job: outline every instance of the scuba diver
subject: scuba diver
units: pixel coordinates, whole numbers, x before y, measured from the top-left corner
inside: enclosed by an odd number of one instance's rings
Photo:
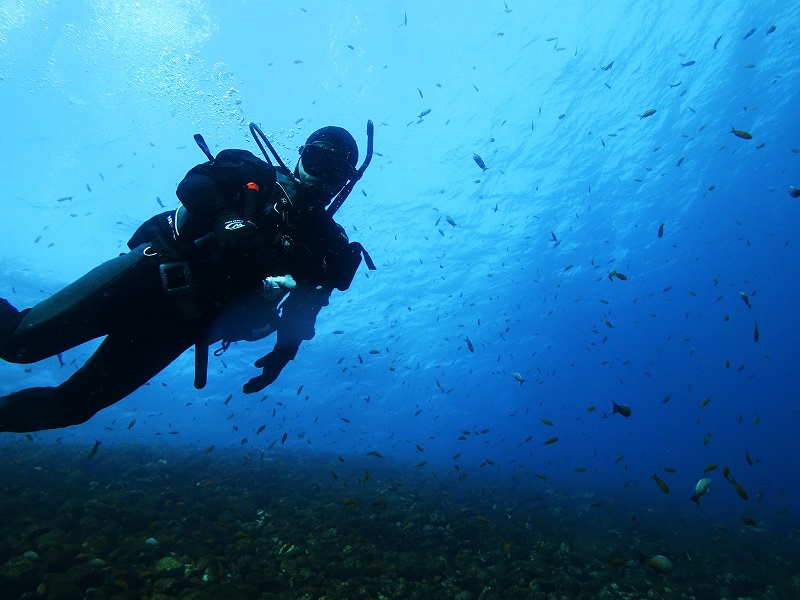
[[[179,209],[155,215],[140,226],[128,242],[129,252],[106,262],[35,306],[19,311],[6,300],[0,298],[0,358],[9,362],[27,364],[51,357],[92,339],[106,336],[96,350],[74,374],[57,387],[31,387],[0,397],[0,431],[27,432],[82,424],[99,411],[129,395],[169,365],[188,348],[195,345],[195,387],[200,390],[206,383],[209,344],[222,342],[216,356],[237,340],[255,341],[277,332],[274,349],[254,363],[262,371],[243,386],[244,393],[255,393],[273,382],[296,354],[302,341],[313,338],[316,316],[328,302],[333,289],[348,290],[363,257],[369,269],[376,268],[361,244],[351,241],[333,217],[371,161],[374,127],[367,121],[368,148],[364,162],[357,170],[358,146],[349,131],[332,125],[313,132],[302,147],[294,172],[287,168],[261,130],[251,122],[250,129],[266,160],[246,150],[226,149],[213,156],[199,133],[194,138],[209,160],[192,168],[178,186]],[[261,140],[278,163],[273,166]]]

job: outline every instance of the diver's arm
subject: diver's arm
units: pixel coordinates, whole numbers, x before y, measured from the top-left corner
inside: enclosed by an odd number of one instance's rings
[[[281,315],[277,330],[277,339],[272,351],[255,362],[254,366],[262,369],[262,374],[248,381],[243,388],[244,393],[258,392],[275,381],[284,367],[295,358],[302,341],[312,339],[315,334],[315,320],[321,309],[329,304],[330,289],[318,289],[311,286],[299,286],[288,295],[281,308]]]

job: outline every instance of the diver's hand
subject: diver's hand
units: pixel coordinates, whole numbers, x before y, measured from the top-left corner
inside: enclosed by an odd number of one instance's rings
[[[254,364],[255,367],[262,368],[262,374],[251,379],[243,386],[243,393],[249,394],[261,391],[276,380],[281,371],[296,355],[298,348],[288,347],[286,348],[276,348],[266,355],[257,360]]]
[[[258,253],[264,251],[263,242],[256,227],[251,221],[243,219],[233,211],[225,211],[217,217],[214,227],[214,233],[220,253],[225,257],[234,258],[245,255]]]

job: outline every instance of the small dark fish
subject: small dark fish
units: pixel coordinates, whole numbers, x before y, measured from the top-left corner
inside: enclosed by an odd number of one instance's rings
[[[657,233],[658,238],[662,238],[663,237],[664,229],[664,222],[660,223]]]
[[[614,63],[614,61],[609,62],[609,63],[602,67],[601,68],[602,71],[607,71],[611,69]]]
[[[755,31],[757,29],[753,28],[752,28],[744,35],[742,39],[745,40],[749,38]]]
[[[57,202],[71,201],[73,197],[71,196],[64,196],[57,198]]]
[[[735,129],[732,125],[730,133],[732,133],[736,136],[742,139],[748,140],[752,139],[752,135],[748,132],[741,130],[739,130]]]
[[[288,433],[284,433],[281,439],[281,444],[283,445],[285,442],[288,436]]]
[[[416,88],[419,94],[420,98],[423,98],[424,97],[422,91],[421,92],[420,88]]]
[[[485,172],[488,168],[485,164],[482,158],[478,154],[474,153],[473,155],[473,159],[480,168]]]
[[[632,410],[626,405],[619,405],[612,401],[613,409],[611,414],[617,413],[621,415],[626,418],[631,416]]]
[[[740,292],[740,296],[749,309],[752,309],[752,305],[749,298],[747,294],[743,292]]]
[[[165,208],[165,206],[159,196],[156,197],[157,202],[161,208]]]
[[[614,276],[615,277],[621,280],[627,280],[627,276],[612,269],[612,270],[608,272],[607,277],[608,275],[609,280],[613,281]]]
[[[224,401],[223,403],[226,407],[227,406],[232,398],[232,394],[228,394],[228,395]]]
[[[685,63],[681,63],[681,67],[685,67],[692,66],[697,63],[695,62],[697,61],[691,60]]]
[[[645,118],[651,116],[657,112],[656,109],[649,109],[645,111],[644,112],[644,113],[640,115],[640,120]]]
[[[723,36],[722,32],[716,39],[712,48],[716,50],[718,45],[720,41]]]
[[[346,418],[342,417],[339,418],[345,423],[349,424],[352,422]]]
[[[467,336],[465,340],[468,348],[468,349],[470,352],[474,352],[474,347],[472,343]]]
[[[304,386],[302,385],[300,385],[297,390],[296,394],[299,395],[302,391]]]
[[[127,427],[128,431],[129,430],[135,425],[136,421],[136,419],[132,419],[134,420],[131,420]]]
[[[264,431],[266,425],[261,425],[258,429],[256,433],[256,435],[257,435]]]
[[[758,342],[760,337],[759,333],[759,329],[757,323],[755,323],[753,336],[754,342]]]
[[[746,491],[742,487],[742,486],[737,483],[734,478],[730,477],[729,481],[732,485],[737,493],[743,500],[748,501],[749,497]]]
[[[665,494],[669,494],[670,492],[668,485],[655,474],[654,473],[651,477]]]
[[[207,453],[209,453],[214,450],[215,446],[216,445],[211,445],[204,451]]]
[[[771,25],[773,26],[770,26],[766,33],[766,35],[768,35],[776,31],[777,28],[776,25]]]
[[[679,168],[684,160],[684,157],[680,157],[677,163],[676,164],[677,168],[678,166]]]
[[[549,445],[557,442],[560,439],[557,437],[551,437],[544,441],[544,445]]]
[[[432,111],[432,109],[424,109],[418,116],[418,118],[422,119],[421,118],[431,113]]]
[[[98,440],[96,440],[94,444],[88,452],[87,455],[87,459],[90,459],[95,456],[99,447],[99,445],[102,443]]]
[[[446,220],[452,227],[456,227],[457,225],[455,221],[453,220],[451,216],[447,215],[446,216]]]
[[[554,232],[551,229],[551,237],[552,241],[556,241],[557,242],[558,240]]]

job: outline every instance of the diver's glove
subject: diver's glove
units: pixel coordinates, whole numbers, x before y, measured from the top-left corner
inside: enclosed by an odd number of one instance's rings
[[[264,251],[263,241],[254,223],[248,220],[243,219],[233,211],[225,211],[216,218],[214,226],[214,233],[220,253],[225,257],[236,258],[244,255],[260,253]]]
[[[271,352],[259,359],[254,364],[255,367],[262,368],[262,374],[249,380],[243,387],[243,393],[248,394],[258,392],[262,390],[276,380],[281,371],[290,361],[294,359],[298,351],[298,347],[276,347]]]

